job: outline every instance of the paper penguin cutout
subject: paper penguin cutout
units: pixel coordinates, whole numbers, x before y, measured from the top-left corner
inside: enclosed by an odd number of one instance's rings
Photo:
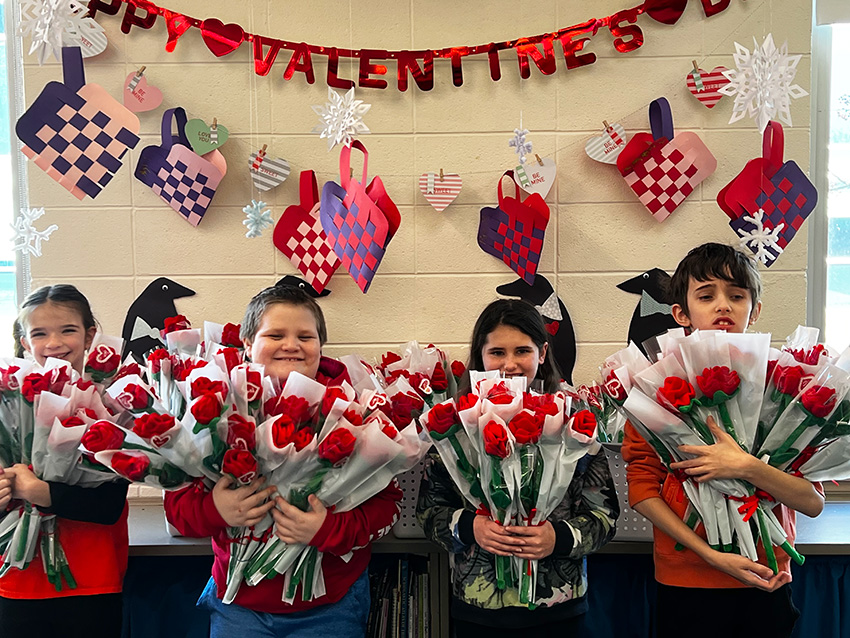
[[[299,288],[308,293],[311,297],[316,298],[324,297],[330,294],[331,290],[325,288],[320,292],[315,289],[305,280],[293,275],[287,275],[276,282],[275,286],[290,286]]]
[[[634,294],[640,295],[640,299],[633,313],[629,327],[627,342],[634,342],[641,350],[645,352],[643,344],[646,340],[665,332],[670,329],[679,327],[671,313],[671,302],[667,291],[669,282],[671,278],[669,274],[658,268],[654,268],[617,285],[620,290]]]
[[[150,283],[131,305],[125,318],[122,333],[125,345],[122,359],[129,351],[138,361],[143,362],[148,352],[165,345],[159,333],[164,327],[166,318],[178,315],[174,302],[176,299],[193,296],[195,292],[165,277],[160,277]]]

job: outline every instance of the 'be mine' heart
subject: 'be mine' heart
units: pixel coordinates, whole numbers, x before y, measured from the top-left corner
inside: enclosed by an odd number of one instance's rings
[[[132,90],[130,88],[138,72],[132,72],[125,78],[124,89],[122,93],[124,106],[134,112],[143,112],[152,110],[158,107],[163,101],[163,95],[161,90],[148,84],[147,78],[142,74]]]
[[[714,107],[723,96],[719,90],[731,81],[722,74],[729,69],[722,66],[717,66],[711,72],[707,72],[700,68],[699,72],[702,88],[698,88],[695,71],[692,70],[687,77],[687,86],[690,92],[703,104],[709,109]]]
[[[225,24],[215,18],[208,18],[202,22],[200,28],[202,37],[209,50],[218,58],[233,52],[241,45],[245,38],[245,33],[241,26],[233,23]]]
[[[462,178],[457,174],[445,173],[441,176],[434,173],[423,173],[419,179],[419,188],[426,199],[436,211],[441,212],[447,208],[458,196],[462,187]]]
[[[588,156],[596,161],[608,164],[616,164],[618,156],[626,146],[627,137],[623,126],[619,124],[615,123],[600,135],[591,138],[586,142],[585,149]]]
[[[514,173],[519,184],[525,191],[531,194],[536,193],[545,198],[555,181],[557,169],[553,160],[549,158],[543,158],[542,162],[534,161],[530,161],[524,165],[519,165],[514,169]]]

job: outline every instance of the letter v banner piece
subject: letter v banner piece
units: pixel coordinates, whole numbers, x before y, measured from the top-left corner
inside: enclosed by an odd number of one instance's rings
[[[329,244],[362,291],[366,293],[376,273],[390,241],[400,225],[400,213],[385,189],[381,180],[377,175],[366,187],[368,154],[362,142],[355,140],[350,146],[343,146],[340,153],[340,183],[326,182],[323,188],[320,205],[320,219]],[[350,160],[351,148],[356,148],[364,154],[362,181],[358,182],[350,176]]]

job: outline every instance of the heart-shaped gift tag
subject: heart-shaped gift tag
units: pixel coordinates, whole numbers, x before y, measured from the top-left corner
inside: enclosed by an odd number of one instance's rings
[[[586,142],[585,149],[587,154],[591,159],[608,164],[616,164],[618,156],[626,146],[627,138],[624,127],[620,124],[616,123],[611,125],[599,135],[591,138]]]
[[[520,186],[527,192],[531,194],[539,194],[544,199],[555,182],[557,170],[554,161],[549,158],[538,159],[534,161],[529,161],[524,165],[518,165],[514,170],[515,177]]]
[[[103,27],[96,22],[91,18],[84,18],[82,19],[75,19],[68,22],[63,33],[63,45],[68,46],[79,46],[82,54],[83,58],[93,57],[105,51],[108,43]]]
[[[136,112],[143,112],[152,110],[158,107],[163,101],[163,96],[161,90],[148,84],[147,78],[144,75],[137,72],[132,72],[126,77],[124,85],[124,89],[122,93],[124,105],[131,111]]]
[[[444,210],[456,199],[460,192],[462,187],[462,179],[458,174],[446,173],[439,174],[431,173],[423,173],[419,179],[419,188],[426,199],[436,211],[441,212]]]
[[[722,74],[729,69],[722,66],[717,66],[709,72],[707,72],[700,68],[692,71],[687,75],[687,86],[690,92],[704,105],[709,109],[714,107],[722,97],[722,94],[718,91],[731,81]]]
[[[225,24],[215,18],[203,20],[200,27],[202,37],[209,50],[218,58],[233,52],[241,45],[245,38],[245,33],[241,26],[233,23]]]
[[[215,121],[213,126],[209,126],[202,119],[192,119],[186,124],[185,131],[187,137],[193,149],[197,154],[202,155],[220,148],[227,140],[229,136],[229,132],[227,128]]]
[[[290,174],[290,165],[284,158],[269,158],[264,152],[252,152],[248,163],[254,186],[261,191],[268,191],[284,182]]]

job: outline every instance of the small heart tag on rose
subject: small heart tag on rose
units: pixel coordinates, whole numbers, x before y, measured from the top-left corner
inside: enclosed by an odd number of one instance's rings
[[[423,173],[419,179],[419,188],[426,199],[436,211],[441,212],[444,210],[456,199],[460,192],[462,187],[462,179],[458,174],[448,173],[441,174],[429,173]]]
[[[586,143],[585,148],[587,154],[590,158],[603,163],[610,164],[616,164],[617,158],[621,151],[625,148],[627,139],[624,127],[620,124],[616,123],[609,126],[601,135],[590,138]]]
[[[717,66],[709,72],[699,68],[688,73],[687,80],[687,86],[690,92],[704,105],[711,110],[720,100],[723,96],[719,91],[723,87],[730,83],[730,80],[722,73],[729,70],[725,67],[721,66]],[[702,88],[698,87],[696,75],[697,71],[699,74],[699,78]]]
[[[291,170],[288,162],[282,158],[269,158],[264,153],[261,155],[256,152],[250,154],[249,164],[249,168],[254,186],[261,191],[268,191],[284,182],[289,175]]]
[[[203,155],[219,148],[224,145],[229,136],[229,132],[227,128],[220,124],[214,122],[214,129],[208,125],[201,119],[193,119],[188,122],[185,127],[185,133],[194,151],[199,155]]]
[[[524,165],[519,165],[514,169],[514,173],[519,184],[525,191],[531,194],[537,193],[544,199],[555,182],[557,170],[554,161],[550,158],[544,158],[541,160],[529,161]]]
[[[171,437],[169,434],[163,434],[161,435],[155,435],[151,438],[151,442],[154,447],[159,448],[163,447],[165,445],[170,441]]]
[[[158,107],[163,101],[163,95],[161,90],[148,84],[147,78],[144,75],[137,72],[132,72],[125,78],[124,89],[122,93],[124,106],[134,113],[143,112],[152,110]],[[139,76],[138,80],[135,79]]]
[[[233,52],[241,45],[245,38],[245,33],[240,25],[231,23],[225,24],[215,18],[208,18],[201,23],[200,28],[202,37],[209,50],[218,58]]]

